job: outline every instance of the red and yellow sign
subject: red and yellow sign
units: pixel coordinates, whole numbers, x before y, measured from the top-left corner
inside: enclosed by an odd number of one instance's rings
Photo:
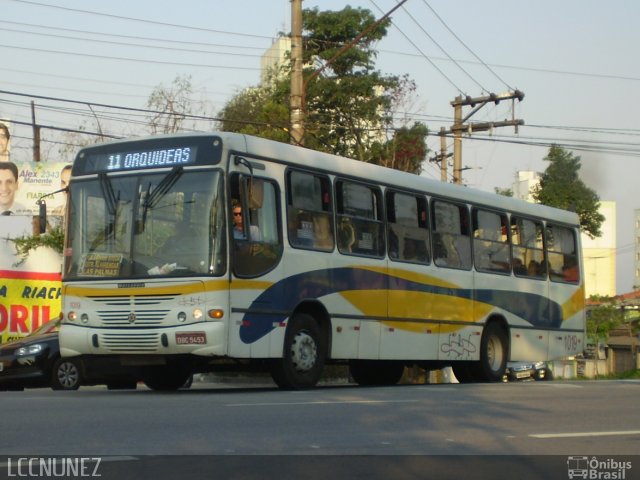
[[[0,270],[0,337],[2,343],[25,336],[43,324],[58,317],[61,310],[61,282],[59,273],[46,273],[11,271]]]

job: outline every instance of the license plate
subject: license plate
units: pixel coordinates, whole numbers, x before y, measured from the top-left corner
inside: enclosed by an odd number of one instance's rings
[[[530,376],[531,376],[530,372],[519,372],[517,373],[516,374],[516,378],[520,379],[522,378],[526,378]]]
[[[206,336],[205,332],[182,332],[175,335],[177,345],[189,345],[194,344],[198,345],[202,344],[206,344]]]

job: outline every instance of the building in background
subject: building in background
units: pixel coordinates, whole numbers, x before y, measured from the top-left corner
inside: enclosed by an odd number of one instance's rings
[[[278,70],[289,62],[289,54],[291,50],[291,39],[287,37],[278,37],[273,42],[271,46],[261,57],[261,85],[265,86],[269,84],[273,78],[278,76]]]
[[[612,297],[616,295],[616,230],[617,226],[616,211],[616,203],[612,201],[600,201],[600,213],[604,215],[605,220],[601,226],[602,236],[594,239],[583,233],[581,239],[584,263],[585,293],[587,298],[593,295]],[[512,189],[515,197],[531,202],[534,201],[531,192],[533,188],[539,184],[541,173],[532,171],[518,171]],[[636,284],[640,286],[640,247],[636,246]],[[636,238],[640,239],[640,209],[636,213]]]

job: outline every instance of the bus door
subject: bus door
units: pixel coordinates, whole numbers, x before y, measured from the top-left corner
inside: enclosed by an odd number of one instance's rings
[[[510,228],[512,248],[512,275],[504,288],[504,298],[508,299],[504,309],[511,315],[509,319],[511,335],[510,354],[510,361],[529,361],[546,360],[548,353],[549,331],[551,324],[552,309],[549,300],[549,284],[547,276],[543,236],[543,225],[541,221],[512,215],[510,221]]]
[[[437,291],[439,300],[434,307],[434,315],[441,323],[438,359],[448,361],[461,361],[474,360],[479,357],[480,337],[477,333],[482,328],[472,326],[479,321],[474,305],[474,278],[472,266],[469,211],[468,206],[437,199],[431,201],[433,229],[433,256],[439,282]]]
[[[230,293],[231,316],[229,330],[229,356],[240,358],[264,358],[282,355],[282,344],[286,322],[286,308],[280,261],[283,249],[280,208],[280,189],[274,178],[277,173],[271,163],[250,161],[243,159],[229,175],[229,215],[231,272]]]
[[[424,195],[387,189],[385,193],[389,265],[388,270],[388,311],[389,321],[382,326],[381,339],[381,359],[437,359],[440,325],[435,311],[442,297],[434,292],[433,275],[427,270],[431,260],[427,201]]]

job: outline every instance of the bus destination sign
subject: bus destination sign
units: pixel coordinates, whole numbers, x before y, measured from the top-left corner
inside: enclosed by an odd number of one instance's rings
[[[74,166],[74,175],[79,175],[91,173],[129,171],[190,165],[196,163],[196,155],[199,148],[195,145],[183,145],[164,148],[152,148],[147,149],[139,148],[123,151],[110,149],[106,151],[101,149],[80,154],[79,161]]]
[[[195,147],[186,146],[181,148],[173,148],[144,151],[115,153],[106,156],[106,160],[105,170],[109,171],[132,170],[184,165],[193,163],[195,159],[195,155],[196,151]]]

